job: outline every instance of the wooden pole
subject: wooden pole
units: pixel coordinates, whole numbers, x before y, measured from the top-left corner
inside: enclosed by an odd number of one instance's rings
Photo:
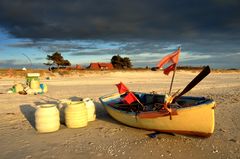
[[[142,107],[144,110],[144,105],[139,101],[137,97],[135,97],[137,101]]]
[[[175,64],[174,72],[173,73],[171,82],[169,92],[169,96],[171,93],[172,88],[175,75],[176,70],[176,66]]]

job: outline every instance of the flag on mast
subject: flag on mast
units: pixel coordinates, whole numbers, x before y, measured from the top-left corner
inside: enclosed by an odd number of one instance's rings
[[[123,98],[123,102],[130,105],[132,103],[136,101],[144,108],[144,106],[138,99],[134,94],[134,93],[129,90],[121,81],[119,84],[116,84],[117,87],[120,95],[121,94],[127,93],[127,95]]]
[[[119,84],[116,84],[117,88],[118,88],[119,94],[122,94],[130,91],[129,90],[121,81]]]
[[[178,62],[179,56],[181,51],[180,46],[177,50],[170,54],[164,57],[157,65],[158,68],[161,68],[166,64],[170,63],[171,65],[164,69],[164,74],[168,75],[170,71],[176,70],[175,69],[176,65]]]
[[[164,74],[167,75],[172,71],[174,71],[174,70],[176,66],[176,64],[173,64],[164,69]]]
[[[130,91],[127,95],[126,97],[125,95],[124,102],[125,102],[130,105],[132,103],[135,101],[138,101],[137,97],[131,92]],[[140,102],[140,104],[141,104],[141,103]]]

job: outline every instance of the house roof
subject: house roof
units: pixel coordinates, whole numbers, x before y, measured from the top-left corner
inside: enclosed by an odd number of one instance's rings
[[[90,63],[90,64],[89,68],[92,69],[101,69],[103,67],[109,69],[113,69],[113,65],[110,63]]]

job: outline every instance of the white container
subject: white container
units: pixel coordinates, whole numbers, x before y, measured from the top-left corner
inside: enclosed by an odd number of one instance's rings
[[[38,109],[36,110],[35,115],[35,125],[38,132],[43,133],[52,132],[57,131],[60,127],[59,111],[58,110],[55,104],[43,104],[45,105],[40,105]]]
[[[83,101],[85,103],[88,113],[88,121],[93,121],[96,119],[96,115],[95,111],[96,113],[95,105],[92,99],[88,98],[84,98]]]

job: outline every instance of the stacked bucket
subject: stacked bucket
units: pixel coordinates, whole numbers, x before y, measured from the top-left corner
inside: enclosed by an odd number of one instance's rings
[[[40,78],[40,74],[38,73],[28,73],[26,78],[26,82],[27,86],[28,86],[30,87],[26,87],[25,90],[28,93],[26,94],[42,93],[46,93],[48,90],[47,85],[42,83],[40,83],[39,76]]]
[[[96,118],[95,110],[95,106],[93,100],[89,98],[86,98],[81,101],[61,100],[58,106],[53,104],[41,105],[39,107],[35,113],[35,122],[36,128],[40,133],[44,133],[57,131],[60,127],[60,123],[65,124],[69,128],[79,128],[87,126],[88,122],[90,121],[94,121]]]

